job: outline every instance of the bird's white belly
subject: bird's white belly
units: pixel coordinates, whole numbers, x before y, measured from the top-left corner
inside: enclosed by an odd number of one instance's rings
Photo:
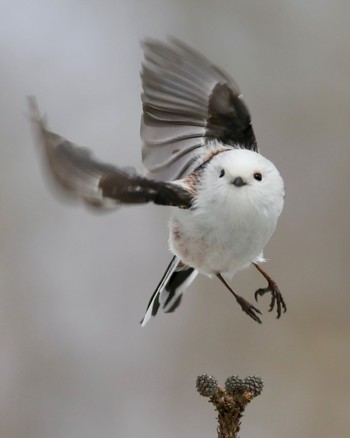
[[[205,273],[233,273],[245,267],[254,261],[258,261],[262,254],[263,248],[270,237],[273,231],[261,217],[247,220],[240,218],[236,221],[229,223],[225,220],[216,220],[214,226],[207,222],[199,219],[188,211],[184,211],[172,218],[170,225],[170,233],[169,242],[171,251],[181,259],[183,263]]]

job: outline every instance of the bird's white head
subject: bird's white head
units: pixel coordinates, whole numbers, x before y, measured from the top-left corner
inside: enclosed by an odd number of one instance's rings
[[[233,149],[218,154],[212,158],[205,168],[202,175],[200,187],[201,198],[207,202],[212,199],[213,205],[231,204],[233,208],[239,208],[240,210],[254,206],[261,212],[278,217],[282,211],[284,199],[284,186],[282,178],[273,163],[258,153],[245,149]]]

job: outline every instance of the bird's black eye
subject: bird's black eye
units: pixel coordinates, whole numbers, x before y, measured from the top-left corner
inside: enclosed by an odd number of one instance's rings
[[[226,170],[222,169],[219,176],[220,178],[224,176],[225,175],[225,171]]]
[[[262,174],[260,172],[256,172],[254,175],[254,179],[258,180],[256,181],[261,181],[262,179]]]

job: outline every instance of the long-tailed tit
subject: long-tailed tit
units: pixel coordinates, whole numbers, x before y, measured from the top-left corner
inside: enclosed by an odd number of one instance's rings
[[[34,98],[29,99],[32,117],[50,170],[58,184],[70,194],[99,209],[107,209],[124,204],[140,204],[149,202],[173,207],[169,227],[169,244],[173,257],[164,275],[150,300],[142,325],[155,315],[160,307],[166,312],[173,312],[180,303],[183,294],[199,272],[217,277],[234,296],[240,306],[251,318],[260,323],[259,310],[233,290],[224,279],[225,274],[232,277],[236,272],[252,264],[258,269],[268,282],[267,287],[255,291],[255,299],[270,291],[271,295],[270,311],[276,308],[278,318],[286,309],[286,305],[276,284],[258,263],[263,262],[263,250],[275,229],[284,201],[284,183],[276,167],[259,153],[248,110],[237,85],[229,76],[197,52],[175,38],[165,42],[147,40],[143,42],[144,60],[141,73],[143,90],[142,98],[143,110],[141,130],[143,163],[150,173],[148,177],[129,168],[123,168],[98,162],[87,149],[76,146],[64,138],[47,130],[46,125],[39,113]]]

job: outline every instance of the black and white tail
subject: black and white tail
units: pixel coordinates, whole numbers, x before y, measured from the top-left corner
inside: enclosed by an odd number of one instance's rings
[[[198,273],[194,268],[182,268],[180,259],[175,256],[172,259],[154,293],[149,301],[145,315],[141,322],[141,326],[145,326],[150,319],[157,314],[159,307],[161,307],[165,313],[173,312],[180,304],[184,292],[196,277]]]

